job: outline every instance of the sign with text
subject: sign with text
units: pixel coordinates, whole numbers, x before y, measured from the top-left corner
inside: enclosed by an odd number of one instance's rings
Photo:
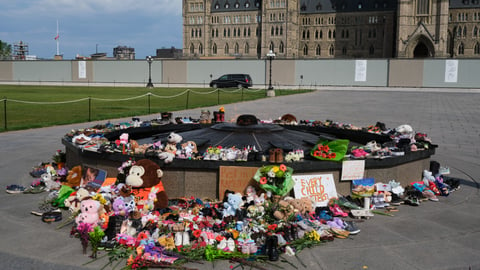
[[[361,179],[364,177],[365,167],[365,160],[347,160],[342,162],[342,167],[341,180],[350,180]]]
[[[252,167],[230,166],[220,166],[219,171],[219,199],[222,200],[226,189],[243,194],[245,190],[248,185],[254,185],[258,189],[256,182],[253,178],[258,169],[257,167]]]
[[[86,77],[86,61],[78,61],[78,78],[81,79],[86,79],[87,75]]]
[[[445,82],[450,83],[455,83],[457,82],[458,68],[458,60],[454,60],[448,59],[450,60],[446,60],[445,65]]]
[[[366,81],[367,73],[367,60],[355,60],[355,81]]]
[[[326,174],[322,175],[293,175],[292,177],[295,182],[294,190],[295,198],[309,197],[315,204],[315,207],[327,206],[329,200],[334,197],[337,197],[336,186],[335,186],[333,174]]]

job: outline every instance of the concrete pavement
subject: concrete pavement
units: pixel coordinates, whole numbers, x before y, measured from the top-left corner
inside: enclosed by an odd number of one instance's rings
[[[315,248],[303,250],[298,256],[306,267],[295,258],[284,257],[301,269],[480,269],[480,240],[480,196],[478,182],[480,178],[480,148],[478,143],[480,132],[480,95],[478,89],[413,89],[391,88],[329,88],[325,87],[311,93],[271,98],[248,102],[225,105],[226,119],[233,119],[244,113],[254,114],[261,119],[273,119],[290,112],[299,119],[331,120],[350,123],[359,126],[368,126],[380,121],[392,128],[402,124],[410,124],[416,131],[427,133],[439,147],[432,158],[451,168],[451,176],[462,178],[461,189],[446,197],[441,197],[439,202],[424,202],[420,207],[402,206],[394,217],[376,215],[373,219],[357,224],[363,232],[346,240],[338,239]],[[55,229],[56,224],[45,224],[39,218],[30,214],[46,194],[8,194],[3,191],[0,195],[0,213],[4,220],[0,224],[0,269],[99,269],[106,261],[81,266],[90,259],[81,252],[80,240],[69,238],[69,228]],[[71,129],[91,126],[95,123],[83,123],[73,125],[0,133],[0,185],[3,189],[10,184],[29,185],[33,179],[28,173],[33,166],[43,161],[49,161],[56,149],[64,149],[59,139]],[[232,264],[226,261],[212,263],[190,264],[186,266],[201,269],[227,269]],[[174,112],[174,116],[200,116],[200,109]],[[295,269],[288,264],[277,262],[284,269]],[[158,115],[140,117],[144,119],[152,119]],[[217,106],[208,109],[218,110]],[[272,265],[265,265],[268,270]]]

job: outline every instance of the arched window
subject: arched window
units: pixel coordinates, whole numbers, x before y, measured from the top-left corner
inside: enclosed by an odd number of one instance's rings
[[[248,29],[244,28],[243,35],[245,38],[247,35],[247,30]]]
[[[195,48],[192,42],[190,45],[190,54],[193,55],[194,54],[194,50]]]
[[[279,53],[282,53],[283,55],[284,51],[284,46],[283,42],[280,42],[279,47]]]
[[[280,29],[280,36],[283,36],[283,26],[281,26]]]
[[[275,36],[278,36],[279,34],[279,29],[277,26],[275,29]]]
[[[336,30],[333,30],[333,37],[335,40],[336,36]]]
[[[194,36],[194,32],[195,34],[194,29],[192,29],[191,32],[191,36],[193,39]]]
[[[464,53],[464,44],[462,43],[461,42],[458,48],[458,55],[463,55]]]
[[[202,35],[202,31],[203,30],[199,29],[199,36],[201,39]]]
[[[235,54],[239,54],[239,46],[237,42],[234,47],[234,52]]]
[[[203,55],[204,54],[203,50],[203,46],[200,42],[198,50],[200,55]]]
[[[317,40],[319,37],[319,31],[317,30],[315,30],[315,39]]]
[[[347,28],[345,38],[348,39],[349,37],[349,31]]]
[[[212,54],[216,55],[217,53],[217,46],[215,42],[212,47]]]
[[[274,36],[274,28],[272,25],[271,30],[271,36]]]
[[[462,32],[462,28],[460,25],[457,29],[457,37],[461,37]]]
[[[305,39],[306,37],[306,32],[307,31],[303,30],[302,35],[302,39]]]
[[[308,29],[307,31],[307,38],[309,41],[310,37],[310,33]]]
[[[225,28],[224,30],[223,37],[226,37],[226,33],[227,33]]]
[[[332,37],[332,32],[330,29],[328,32],[328,38],[331,39]]]
[[[225,43],[224,53],[225,55],[229,54],[229,47],[228,42],[226,45]]]
[[[214,37],[215,37],[215,29],[212,29],[212,33],[211,36]]]
[[[478,41],[475,45],[474,50],[474,54],[479,55],[480,53],[480,44]]]
[[[248,28],[247,33],[248,33],[248,37],[252,36],[251,35],[251,31],[250,28]]]
[[[230,36],[230,27],[227,31],[228,35],[229,38]]]
[[[319,37],[319,39],[323,39],[323,32],[324,31],[320,30]]]
[[[463,37],[466,37],[467,33],[467,28],[468,27],[464,26],[463,31]]]
[[[318,44],[316,47],[315,52],[316,56],[320,56],[321,54],[321,46]]]
[[[218,37],[218,29],[216,29],[216,37]]]
[[[272,41],[269,46],[269,50],[274,51],[276,51],[274,49],[274,45]]]
[[[308,55],[308,47],[306,43],[303,48],[303,54],[304,56]]]
[[[334,46],[332,45],[330,45],[329,51],[329,55],[332,56],[334,55],[335,51]]]
[[[244,52],[245,50],[245,54],[249,54],[249,45],[247,42],[245,45]]]
[[[473,37],[477,37],[478,35],[478,28],[476,25],[473,30]]]

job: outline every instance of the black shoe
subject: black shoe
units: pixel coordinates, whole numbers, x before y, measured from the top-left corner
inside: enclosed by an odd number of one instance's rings
[[[277,236],[273,235],[274,236],[270,236],[267,240],[267,255],[270,261],[278,261],[279,259],[278,244],[278,240]]]

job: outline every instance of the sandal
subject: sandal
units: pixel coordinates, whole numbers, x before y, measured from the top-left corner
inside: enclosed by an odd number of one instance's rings
[[[333,205],[335,206],[330,206],[330,209],[334,216],[348,217],[348,213],[344,212],[338,205],[338,204]]]

